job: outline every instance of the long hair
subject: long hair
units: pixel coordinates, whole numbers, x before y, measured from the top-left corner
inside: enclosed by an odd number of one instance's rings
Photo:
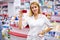
[[[34,14],[32,10],[31,5],[34,4],[38,6],[38,14],[40,14],[41,13],[39,4],[36,2],[32,2],[30,5],[30,11],[29,16],[33,16]]]

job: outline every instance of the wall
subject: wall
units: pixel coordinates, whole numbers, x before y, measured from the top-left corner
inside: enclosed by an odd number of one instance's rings
[[[19,8],[20,6],[20,0],[14,0],[14,2],[8,2],[8,12],[9,16],[13,16],[17,14],[19,13],[17,12],[21,9]]]
[[[14,6],[15,12],[14,12],[16,16],[18,14],[21,6],[20,5],[20,0],[14,0]]]
[[[9,2],[8,5],[8,12],[9,16],[11,16],[15,15],[14,12],[14,3]]]

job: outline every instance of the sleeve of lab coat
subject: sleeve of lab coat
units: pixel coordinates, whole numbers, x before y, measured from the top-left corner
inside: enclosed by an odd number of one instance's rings
[[[45,23],[47,26],[52,28],[53,26],[50,21],[51,20],[47,19],[47,18],[44,14],[44,19]]]

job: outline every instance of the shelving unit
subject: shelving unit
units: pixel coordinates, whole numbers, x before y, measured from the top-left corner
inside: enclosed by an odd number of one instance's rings
[[[44,15],[48,15],[47,18],[50,18],[51,21],[55,21],[60,22],[60,0],[42,0],[44,1],[40,0],[39,1],[41,5],[42,13],[43,11]]]
[[[54,13],[54,0],[42,0],[44,1],[40,0],[39,1],[41,5],[42,11],[42,12],[46,11],[47,13],[48,14],[49,13],[50,15],[53,11]]]
[[[1,12],[1,4],[0,6],[0,14]]]
[[[0,18],[3,19],[3,20],[8,17],[7,13],[8,15],[8,4],[4,2],[1,4],[0,5]],[[3,18],[1,18],[1,17],[2,17]]]
[[[0,5],[0,14],[7,14],[8,12],[8,4],[6,3],[4,3]]]
[[[56,11],[59,16],[60,16],[60,0],[55,0],[55,13]]]

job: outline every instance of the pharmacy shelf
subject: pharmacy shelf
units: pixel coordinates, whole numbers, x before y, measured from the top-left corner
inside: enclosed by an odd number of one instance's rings
[[[4,8],[1,10],[8,10],[8,8]]]
[[[6,13],[4,14],[8,13],[8,4],[6,3],[2,3],[4,4],[0,4],[0,13],[2,14]]]
[[[51,16],[51,19],[49,20],[53,21],[60,22],[60,15],[55,15]]]

